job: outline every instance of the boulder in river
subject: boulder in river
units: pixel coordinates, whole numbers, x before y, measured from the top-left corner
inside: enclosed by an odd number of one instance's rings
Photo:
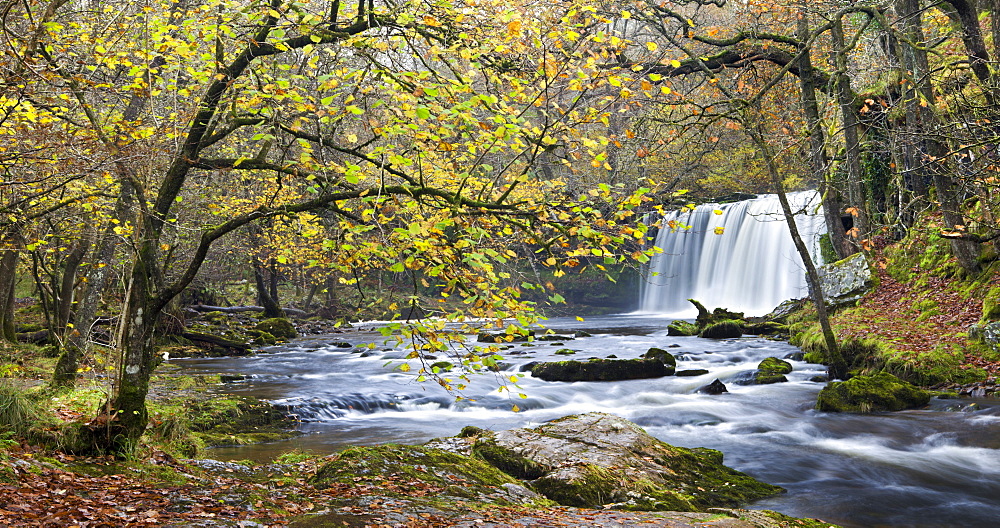
[[[698,334],[698,326],[691,322],[684,320],[674,320],[667,326],[668,336],[694,336]]]
[[[822,389],[818,395],[816,408],[821,411],[834,412],[870,413],[884,411],[895,411],[925,406],[929,401],[930,393],[885,372],[880,372],[872,375],[856,376],[844,382],[832,382]]]
[[[297,337],[297,332],[291,322],[286,318],[271,318],[260,321],[256,326],[255,329],[269,334],[280,339],[289,339]]]
[[[734,506],[784,491],[779,487],[767,484],[723,465],[720,451],[701,448],[689,449],[672,446],[654,438],[637,425],[617,416],[603,413],[587,413],[561,418],[534,428],[524,428],[498,432],[478,439],[473,450],[493,465],[521,478],[530,480],[533,489],[550,499],[567,506],[640,510],[704,511],[709,508]]]
[[[723,393],[728,392],[728,390],[724,383],[722,383],[718,378],[711,383],[707,385],[701,387],[696,390],[696,392],[704,394],[713,395],[718,395]]]
[[[773,357],[768,357],[761,361],[753,378],[753,384],[762,385],[782,382],[786,382],[789,380],[783,375],[792,372],[793,368],[791,364],[784,360]]]
[[[710,323],[700,332],[699,336],[703,338],[719,339],[730,338],[737,338],[743,336],[744,322],[737,320],[723,320],[718,322]]]
[[[665,350],[657,347],[651,347],[641,357],[651,359],[656,359],[661,361],[669,367],[676,367],[676,359],[672,354]]]
[[[613,381],[662,377],[673,374],[674,367],[666,365],[661,359],[639,358],[637,359],[592,359],[588,361],[568,361],[539,363],[531,368],[532,376],[548,381]]]

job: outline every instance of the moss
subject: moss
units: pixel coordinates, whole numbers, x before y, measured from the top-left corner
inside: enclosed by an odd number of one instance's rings
[[[188,408],[189,429],[208,446],[229,445],[241,445],[274,441],[295,436],[290,430],[296,423],[282,413],[270,403],[247,397],[228,397],[211,399],[191,404]]]
[[[572,355],[576,354],[576,350],[565,348],[563,348],[558,350],[554,353],[557,355]]]
[[[765,321],[767,322],[754,323],[747,325],[744,331],[745,334],[756,335],[766,335],[787,334],[789,331],[789,325],[784,324],[772,321]]]
[[[884,411],[895,411],[927,405],[931,394],[884,371],[870,376],[858,376],[843,382],[832,382],[822,389],[818,395],[816,408],[821,411],[836,412],[866,413]]]
[[[730,319],[708,324],[699,334],[700,337],[713,339],[736,338],[743,336],[744,322]]]
[[[682,320],[674,320],[667,326],[668,336],[694,336],[698,334],[698,326],[688,321]]]
[[[480,439],[473,445],[473,453],[491,465],[509,475],[522,480],[536,480],[553,469],[538,463],[496,443],[492,437],[485,437]]]
[[[413,485],[417,482],[440,488],[441,494],[471,499],[489,499],[500,504],[509,504],[497,490],[502,485],[519,483],[513,478],[477,457],[467,457],[444,450],[419,446],[386,444],[369,447],[349,447],[322,466],[309,482],[322,490],[339,483],[354,486],[367,484],[382,487],[382,492],[388,495],[404,495],[407,490],[419,491]],[[401,483],[401,487],[390,487],[389,483]]]
[[[277,338],[284,339],[289,339],[297,337],[297,333],[291,322],[285,318],[272,318],[261,321],[256,325],[255,329],[264,332],[266,332]]]
[[[991,287],[984,297],[981,320],[983,322],[1000,320],[1000,287]]]
[[[768,357],[760,362],[757,368],[762,371],[774,372],[778,374],[787,374],[793,371],[793,367],[789,362],[773,357]]]
[[[660,348],[652,347],[645,352],[642,357],[645,358],[658,360],[670,367],[676,367],[676,358],[666,350]]]

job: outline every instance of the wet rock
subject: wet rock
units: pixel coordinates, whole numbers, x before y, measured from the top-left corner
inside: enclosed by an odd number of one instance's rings
[[[843,306],[854,305],[863,295],[869,291],[874,283],[871,270],[863,254],[858,253],[840,261],[822,266],[818,269],[821,287],[829,305],[834,308]]]
[[[454,369],[454,364],[449,361],[438,361],[431,364],[431,368],[432,372],[449,372]]]
[[[588,413],[558,419],[538,427],[497,432],[492,437],[480,439],[474,449],[479,454],[480,445],[488,446],[491,453],[484,458],[495,460],[532,481],[532,487],[546,497],[563,505],[593,508],[605,506],[634,510],[702,511],[708,508],[735,505],[780,492],[780,488],[763,483],[722,465],[722,453],[709,449],[688,449],[671,446],[652,437],[635,424],[616,416],[602,413]]]
[[[574,333],[574,337],[579,338],[592,337],[592,334],[589,333],[585,331],[579,330],[581,331],[577,331]]]
[[[547,342],[556,341],[563,341],[574,340],[575,338],[571,336],[550,334],[536,337],[536,341],[543,341]]]
[[[785,323],[790,315],[802,309],[808,301],[807,299],[793,299],[784,301],[769,313],[761,318],[763,321],[772,321],[780,323]]]
[[[728,392],[728,390],[725,385],[718,378],[711,383],[702,387],[696,390],[696,392],[704,394],[713,395],[717,395]]]
[[[698,326],[686,320],[674,320],[667,326],[668,336],[694,336],[698,334]]]
[[[242,374],[223,374],[219,376],[222,383],[231,383],[243,381],[249,379],[249,376]]]
[[[676,367],[676,358],[670,353],[663,349],[654,347],[649,349],[642,356],[643,358],[659,360],[669,367]]]
[[[842,382],[832,382],[822,389],[818,395],[816,408],[821,411],[834,412],[870,413],[884,411],[895,411],[925,406],[930,401],[930,393],[885,372],[881,372],[870,376],[857,376]]]
[[[803,361],[805,354],[800,351],[798,352],[793,352],[787,354],[782,358],[786,360]]]
[[[669,344],[667,348],[681,348],[681,345],[677,344],[671,344],[670,346]]]
[[[568,361],[539,363],[531,368],[532,376],[548,381],[612,381],[661,377],[672,374],[674,369],[665,365],[662,361],[655,359],[594,359],[585,362],[577,361]]]
[[[564,348],[560,349],[555,352],[556,355],[573,355],[577,353],[577,351],[572,349]]]
[[[792,365],[786,361],[773,357],[768,357],[761,361],[757,367],[759,371],[777,374],[787,374],[793,371]]]
[[[705,369],[690,369],[686,370],[681,370],[676,372],[674,376],[683,377],[689,377],[700,376],[709,373],[709,371]]]
[[[827,383],[829,380],[828,376],[822,375],[818,375],[810,378],[809,381],[819,383]]]

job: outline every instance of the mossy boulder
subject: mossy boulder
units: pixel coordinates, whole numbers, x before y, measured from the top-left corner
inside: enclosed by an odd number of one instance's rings
[[[699,335],[700,337],[713,339],[736,338],[743,336],[744,323],[739,320],[723,320],[718,322],[712,323],[703,328]]]
[[[533,376],[547,381],[613,381],[662,377],[674,373],[674,368],[665,364],[661,359],[640,358],[638,359],[593,359],[585,362],[579,361],[543,362],[532,367],[531,372]]]
[[[669,367],[676,367],[676,359],[672,354],[665,350],[657,347],[651,347],[643,354],[643,358],[659,360]]]
[[[415,486],[422,485],[426,488],[440,488],[436,495],[440,499],[468,499],[506,506],[536,502],[535,495],[525,490],[518,481],[478,457],[465,456],[446,450],[432,447],[386,444],[369,447],[351,447],[341,452],[321,467],[309,482],[321,490],[341,484],[352,486],[366,485],[380,488],[384,494],[391,496],[404,495]]]
[[[262,332],[266,332],[276,338],[281,339],[291,339],[297,337],[297,332],[291,321],[285,318],[271,318],[260,321],[256,326],[255,329]]]
[[[781,492],[781,488],[761,482],[723,465],[721,452],[709,449],[690,449],[671,446],[649,435],[637,425],[617,416],[601,413],[589,413],[565,417],[534,428],[525,428],[498,432],[483,442],[492,451],[491,458],[498,458],[516,466],[515,471],[530,467],[531,476],[539,475],[531,484],[535,491],[561,504],[580,507],[605,507],[629,510],[703,511],[715,507],[731,507]]]
[[[699,331],[698,326],[695,324],[685,320],[674,320],[667,327],[668,336],[696,336]]]
[[[925,406],[929,401],[931,393],[923,390],[888,373],[881,372],[867,376],[857,376],[842,382],[832,382],[822,389],[818,395],[816,408],[821,411],[834,412],[869,413],[884,411],[895,411]]]
[[[772,372],[778,374],[787,374],[793,371],[792,365],[787,361],[774,357],[768,357],[761,361],[758,366],[758,370],[762,371]]]
[[[788,381],[784,374],[789,374],[792,370],[792,365],[786,361],[773,357],[768,357],[760,362],[757,370],[754,374],[752,380],[752,384],[763,385],[784,382]]]
[[[755,335],[778,335],[783,334],[787,335],[789,332],[789,327],[788,325],[773,321],[766,321],[764,322],[752,323],[747,325],[744,329],[744,334]]]
[[[1000,287],[992,287],[987,293],[983,301],[981,320],[983,322],[995,321],[1000,320]]]

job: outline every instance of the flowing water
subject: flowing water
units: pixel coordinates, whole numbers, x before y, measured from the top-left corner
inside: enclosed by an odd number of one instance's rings
[[[764,315],[784,300],[804,297],[808,294],[802,262],[794,247],[776,195],[763,195],[755,199],[726,204],[704,204],[688,212],[674,212],[665,217],[654,244],[664,251],[652,259],[649,265],[650,275],[643,286],[640,305],[643,312],[672,314],[693,317],[694,309],[687,299],[695,298],[709,308],[722,307],[743,311],[750,315]],[[796,224],[815,262],[819,254],[819,236],[826,231],[818,194],[814,190],[787,194],[793,211],[801,212],[796,217]],[[688,227],[672,230],[666,227],[672,221]]]
[[[584,329],[594,336],[554,343],[516,344],[505,352],[504,372],[476,377],[460,402],[431,382],[417,383],[414,374],[391,369],[403,361],[404,350],[383,345],[381,335],[363,329],[333,336],[305,338],[254,357],[171,361],[191,373],[245,373],[250,380],[228,385],[227,392],[249,394],[289,405],[304,420],[301,438],[269,445],[215,449],[210,457],[263,459],[294,448],[330,453],[346,446],[389,442],[416,443],[458,433],[463,426],[472,425],[496,430],[534,424],[569,414],[594,411],[614,413],[635,422],[667,443],[690,447],[706,446],[723,451],[727,465],[788,489],[787,493],[752,504],[796,516],[818,517],[847,526],[995,526],[1000,520],[1000,408],[994,401],[934,400],[928,409],[869,416],[818,413],[812,408],[821,385],[808,379],[824,372],[822,366],[796,361],[788,383],[760,386],[736,383],[765,356],[783,357],[798,350],[788,344],[756,338],[715,340],[666,336],[667,319],[655,316],[625,315],[573,320],[554,319],[546,324],[561,333]],[[498,378],[516,374],[528,362],[567,359],[553,352],[565,347],[580,351],[570,358],[608,357],[635,358],[652,346],[670,347],[679,360],[678,369],[708,369],[706,375],[613,382],[546,382],[527,376],[519,383],[528,399],[497,392]],[[718,378],[728,385],[729,393],[711,397],[694,391]],[[372,342],[379,344],[373,351],[357,346]],[[515,403],[523,410],[517,414],[510,410]],[[335,346],[345,341],[356,347]]]

